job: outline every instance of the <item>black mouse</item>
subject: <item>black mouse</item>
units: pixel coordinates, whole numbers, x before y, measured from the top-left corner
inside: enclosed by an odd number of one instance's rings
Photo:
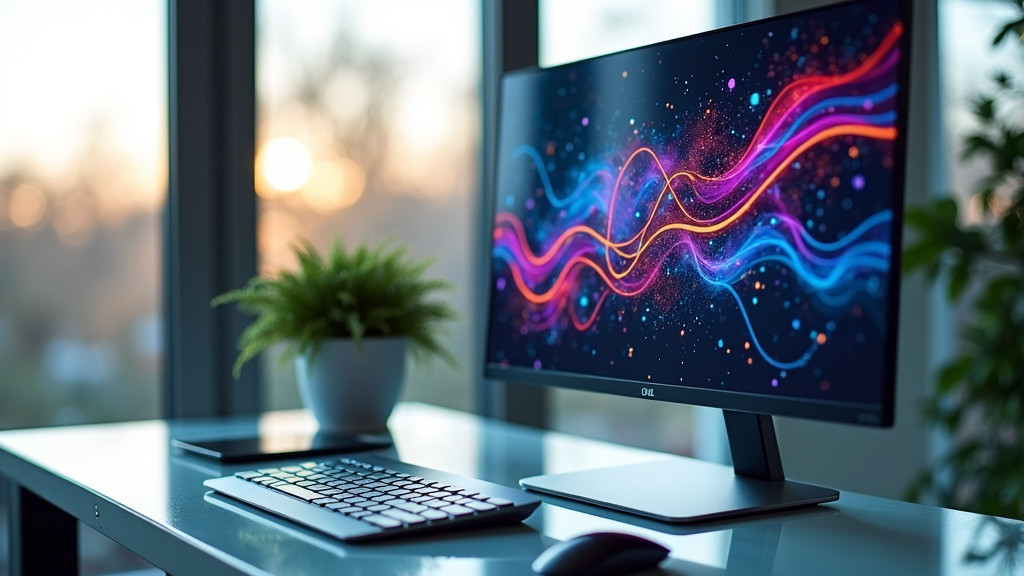
[[[656,567],[669,554],[669,549],[648,539],[626,533],[598,532],[583,535],[560,542],[550,547],[537,557],[532,566],[535,572],[549,576],[601,576],[617,574],[628,574]]]

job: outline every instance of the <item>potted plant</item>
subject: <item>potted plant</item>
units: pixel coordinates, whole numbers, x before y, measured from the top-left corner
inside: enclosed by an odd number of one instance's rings
[[[324,258],[306,239],[292,246],[298,261],[298,270],[283,270],[269,277],[254,276],[245,287],[223,293],[212,300],[212,306],[234,303],[243,311],[257,316],[240,336],[234,374],[237,379],[243,365],[273,344],[286,343],[282,361],[295,360],[301,399],[317,418],[321,432],[347,434],[385,431],[388,417],[399,396],[404,378],[407,349],[420,361],[438,356],[454,366],[455,360],[439,341],[442,326],[457,315],[446,302],[432,298],[436,292],[452,288],[447,281],[424,278],[430,262],[411,258],[403,248],[386,241],[375,246],[362,245],[350,251],[337,239]]]
[[[959,214],[958,203],[953,197],[945,197],[908,211],[906,221],[916,234],[903,255],[907,270],[922,270],[931,280],[943,279],[950,302],[960,307],[960,345],[955,357],[940,369],[935,392],[926,401],[925,417],[949,437],[951,447],[917,477],[908,490],[910,500],[932,495],[940,505],[994,515],[1024,519],[1024,340],[1024,115],[1024,86],[1006,74],[996,74],[994,89],[973,99],[973,112],[978,127],[964,139],[963,157],[983,160],[987,171],[969,196],[981,210],[981,217],[970,223]],[[1021,16],[1003,26],[993,43],[1024,33],[1024,3],[1017,1]]]

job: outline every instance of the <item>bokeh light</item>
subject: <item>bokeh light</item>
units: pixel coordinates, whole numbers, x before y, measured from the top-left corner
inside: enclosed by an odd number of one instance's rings
[[[273,196],[277,193],[287,193],[296,191],[306,184],[310,177],[313,166],[313,160],[305,145],[293,138],[287,137],[278,137],[267,143],[257,159],[259,173],[269,188],[261,186],[257,189],[265,196]]]

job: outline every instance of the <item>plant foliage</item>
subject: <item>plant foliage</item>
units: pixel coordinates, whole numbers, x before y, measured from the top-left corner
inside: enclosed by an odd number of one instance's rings
[[[243,365],[269,346],[278,343],[287,343],[282,362],[300,354],[315,358],[322,342],[330,338],[352,338],[358,348],[366,337],[404,336],[408,338],[414,356],[421,361],[438,355],[452,366],[456,364],[454,357],[441,343],[440,336],[442,326],[456,317],[455,311],[445,302],[431,298],[436,292],[451,289],[451,284],[443,280],[424,278],[431,261],[412,259],[403,248],[386,242],[371,247],[362,245],[349,252],[340,240],[335,241],[325,259],[307,240],[292,246],[298,261],[298,270],[282,271],[271,277],[254,276],[243,288],[230,291],[213,298],[211,306],[236,303],[239,309],[255,315],[256,319],[242,332],[238,344],[239,354],[233,368],[236,379]]]
[[[949,301],[961,305],[960,344],[957,355],[940,369],[934,394],[926,400],[925,417],[951,438],[951,448],[927,469],[923,470],[908,490],[910,499],[933,495],[941,505],[999,516],[1024,518],[1024,125],[1024,87],[1006,74],[996,74],[991,92],[974,97],[971,108],[978,127],[963,140],[963,157],[981,160],[987,171],[969,195],[970,201],[980,208],[980,217],[967,224],[951,196],[908,211],[906,219],[916,236],[903,255],[906,269],[921,271],[931,280],[943,281]],[[996,42],[1024,31],[1024,7],[1021,18],[1002,27]]]

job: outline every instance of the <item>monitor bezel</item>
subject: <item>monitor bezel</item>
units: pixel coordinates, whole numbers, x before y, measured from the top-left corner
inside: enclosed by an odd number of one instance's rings
[[[483,360],[484,378],[538,386],[564,388],[657,401],[697,405],[728,410],[879,427],[892,427],[894,423],[898,349],[903,223],[906,181],[908,102],[909,104],[912,0],[900,0],[894,3],[904,28],[899,40],[900,60],[897,73],[899,85],[893,159],[893,221],[891,233],[892,256],[888,282],[887,323],[890,333],[884,349],[882,395],[878,405],[733,391],[678,384],[664,384],[552,370],[536,370],[524,367],[506,366],[488,359],[492,319],[494,268],[492,259],[496,210],[495,197],[500,176],[500,162],[494,161],[491,177],[484,190],[486,209],[486,279]],[[582,62],[684,42],[694,41],[707,36],[727,34],[778,21],[822,13],[858,4],[863,4],[865,0],[847,0],[840,2],[719,28],[695,34],[549,67],[536,66],[507,71],[501,75],[496,110],[497,135],[501,135],[507,80],[517,75],[542,73],[572,66]],[[496,161],[501,139],[497,137],[492,150]]]

